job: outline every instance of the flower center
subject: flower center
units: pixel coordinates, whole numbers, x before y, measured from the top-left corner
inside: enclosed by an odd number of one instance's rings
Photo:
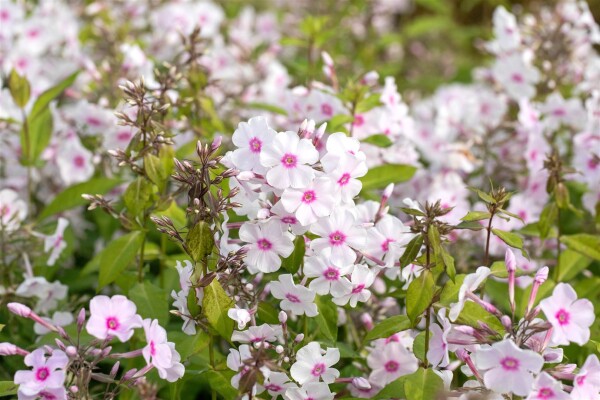
[[[305,191],[302,197],[302,202],[308,204],[309,204],[315,201],[316,199],[316,195],[314,191],[312,190],[308,190],[306,191]]]
[[[322,104],[321,106],[321,110],[324,115],[328,116],[332,116],[333,114],[333,109],[331,105],[327,104]]]
[[[151,340],[150,343],[150,353],[153,357],[156,353],[156,349],[155,344],[153,340]]]
[[[555,315],[556,318],[561,326],[569,324],[570,316],[570,314],[565,310],[564,309],[560,309]]]
[[[346,239],[346,237],[343,233],[339,231],[335,231],[329,235],[329,241],[332,246],[338,246],[343,245]]]
[[[297,158],[296,156],[292,154],[287,153],[281,158],[281,162],[284,167],[289,169],[294,168],[296,167],[297,163]]]
[[[287,294],[286,295],[286,299],[293,303],[299,303],[301,302],[299,298],[296,296],[290,293],[289,293]]]
[[[48,368],[46,367],[40,367],[36,372],[35,376],[37,381],[45,381],[48,377],[50,374],[50,372]]]
[[[297,223],[297,219],[295,217],[291,216],[286,216],[281,219],[283,223],[287,223],[288,224],[293,225]]]
[[[558,117],[562,117],[566,115],[566,113],[565,109],[561,108],[558,108],[553,110],[552,115]]]
[[[339,179],[337,182],[339,186],[343,186],[347,185],[350,179],[350,174],[346,173],[344,173]]]
[[[80,155],[74,157],[73,162],[76,167],[79,168],[83,167],[85,163],[85,159]]]
[[[395,242],[395,240],[390,238],[387,238],[381,245],[381,247],[384,252],[388,252],[389,250],[389,244],[393,242]]]
[[[9,215],[10,211],[10,209],[8,205],[2,205],[4,206],[0,206],[0,217],[3,216]]]
[[[537,397],[541,399],[550,399],[554,397],[554,393],[552,389],[550,388],[543,388],[539,390],[538,395]]]
[[[272,243],[268,240],[263,238],[257,241],[257,245],[260,250],[266,251],[271,249],[272,247]]]
[[[313,368],[311,372],[312,375],[316,377],[320,376],[325,370],[326,368],[325,364],[321,363],[317,363]]]
[[[511,77],[512,81],[516,83],[523,83],[524,81],[523,75],[522,75],[519,73],[513,73]]]
[[[355,116],[353,123],[354,126],[361,126],[364,124],[365,120],[363,116],[359,114]]]
[[[399,367],[399,365],[396,361],[390,360],[392,361],[388,361],[384,366],[386,371],[391,373],[397,371]]]
[[[102,125],[102,124],[101,120],[95,117],[91,116],[86,119],[87,124],[93,126],[98,127]]]
[[[518,370],[519,366],[519,362],[517,359],[510,357],[505,357],[500,362],[503,369],[509,371],[514,371]]]
[[[278,392],[282,390],[283,388],[280,386],[276,384],[269,384],[264,386],[266,390],[271,391]]]
[[[252,153],[260,153],[262,147],[262,143],[258,138],[254,137],[249,141],[249,147]]]
[[[340,273],[339,275],[339,270],[335,268],[330,266],[325,270],[323,275],[327,280],[334,281],[338,280]]]
[[[108,317],[106,320],[106,325],[107,329],[112,330],[116,330],[119,326],[119,322],[117,318],[113,317]]]
[[[365,287],[365,285],[363,284],[359,284],[359,285],[355,287],[352,291],[353,294],[357,294],[361,292]]]

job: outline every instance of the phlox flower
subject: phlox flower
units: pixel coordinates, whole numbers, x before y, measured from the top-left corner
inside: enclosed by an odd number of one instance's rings
[[[239,308],[236,304],[235,308],[230,308],[228,311],[228,317],[237,322],[238,326],[238,329],[244,329],[247,323],[251,321],[251,317],[250,313],[247,309]]]
[[[231,339],[233,341],[243,343],[252,343],[250,344],[265,342],[276,342],[282,335],[282,329],[280,325],[270,325],[265,323],[265,324],[258,326],[251,326],[245,331],[234,330]]]
[[[63,327],[68,325],[72,323],[74,319],[72,314],[69,312],[65,312],[57,311],[53,313],[52,318],[42,317],[42,319],[46,321],[55,326]],[[36,322],[34,325],[34,332],[38,335],[43,335],[50,332],[50,330],[40,324]]]
[[[541,399],[554,400],[570,400],[570,396],[562,390],[562,383],[554,379],[547,372],[541,372],[533,384],[533,387],[526,400],[537,400]]]
[[[459,290],[458,298],[458,302],[451,304],[449,315],[449,319],[454,322],[458,317],[464,306],[465,302],[467,299],[467,293],[475,291],[485,280],[489,276],[491,272],[489,268],[482,266],[477,269],[475,273],[469,274],[465,277],[462,285]]]
[[[414,373],[418,368],[418,360],[409,350],[400,343],[396,342],[388,342],[390,343],[378,346],[371,351],[367,357],[367,363],[372,371],[369,376],[369,381],[378,386],[382,387],[402,376]]]
[[[574,389],[571,393],[571,400],[588,400],[590,399],[595,400],[600,399],[600,362],[597,355],[591,353],[587,358],[573,382]]]
[[[275,399],[281,395],[283,396],[287,389],[293,389],[299,387],[293,382],[292,382],[286,373],[267,370],[263,371],[264,379],[263,386],[268,393]]]
[[[53,282],[49,282],[43,277],[28,277],[20,284],[16,291],[17,296],[30,298],[33,297],[37,297],[38,301],[36,305],[35,310],[39,312],[47,312],[56,308],[58,304],[58,301],[63,299],[67,296],[68,288],[67,286],[62,284],[58,281]]]
[[[93,154],[82,145],[78,137],[73,136],[61,144],[58,148],[56,155],[56,160],[59,170],[60,175],[65,185],[72,185],[76,183],[84,182],[90,179],[94,172],[94,166],[92,160]]]
[[[158,320],[145,319],[142,323],[145,332],[147,344],[142,351],[143,356],[147,363],[153,365],[157,370],[160,377],[170,382],[174,382],[179,379],[184,375],[185,370],[184,366],[180,362],[181,358],[179,354],[175,349],[175,344],[167,341],[167,335],[165,329],[158,324]]]
[[[32,400],[40,397],[45,398],[52,398],[54,395],[56,399],[66,399],[66,393],[64,388],[65,374],[65,370],[69,362],[67,355],[62,351],[58,350],[54,350],[50,356],[46,358],[44,349],[37,349],[24,357],[24,363],[33,369],[26,371],[16,371],[14,378],[14,383],[19,385],[18,394],[20,399]]]
[[[272,142],[263,148],[260,155],[260,164],[269,169],[266,175],[267,182],[272,186],[279,189],[284,189],[289,187],[296,188],[302,188],[308,185],[315,175],[315,171],[310,165],[316,163],[318,159],[318,152],[308,139],[300,139],[295,132],[288,131],[278,133]]]
[[[334,297],[339,297],[350,293],[352,289],[351,283],[345,276],[353,270],[353,265],[340,266],[335,264],[328,255],[320,255],[305,258],[304,273],[306,277],[315,278],[309,283],[309,288],[320,295],[325,295],[330,293]]]
[[[178,273],[180,286],[184,296],[188,295],[190,288],[192,284],[191,281],[191,277],[193,273],[194,268],[190,260],[184,260],[182,265],[181,261],[177,261],[176,265],[176,269]]]
[[[0,191],[0,230],[4,230],[8,232],[12,232],[18,228],[27,215],[27,206],[25,201],[21,200],[16,192],[10,189],[4,189]]]
[[[67,245],[63,235],[66,228],[69,224],[68,220],[63,218],[59,218],[56,230],[54,234],[48,236],[44,236],[44,252],[51,252],[47,262],[47,266],[53,266],[60,255]]]
[[[283,396],[285,400],[333,400],[336,393],[332,393],[327,384],[322,382],[309,382],[299,388],[288,388]]]
[[[248,122],[240,122],[232,137],[232,143],[238,147],[232,154],[231,158],[237,168],[243,171],[252,171],[262,174],[266,171],[266,168],[260,164],[260,155],[265,146],[270,144],[277,133],[269,126],[266,117],[259,116],[249,119]]]
[[[239,388],[239,383],[244,374],[248,372],[249,368],[244,362],[252,358],[252,356],[249,345],[245,344],[236,349],[231,348],[227,357],[226,363],[228,368],[238,373],[232,377],[230,383],[235,388]]]
[[[122,342],[128,341],[134,333],[132,329],[142,327],[142,318],[136,313],[137,309],[135,304],[124,296],[120,295],[116,295],[111,297],[100,295],[91,299],[90,304],[90,317],[86,325],[86,329],[89,334],[99,339],[105,340],[109,338],[116,337]]]
[[[413,235],[410,232],[410,228],[406,226],[396,217],[389,215],[385,215],[374,227],[367,230],[367,242],[365,248],[366,253],[379,259],[383,260],[388,268],[393,267],[395,262],[400,258],[403,253],[403,248],[411,239]]]
[[[273,296],[281,301],[280,308],[285,311],[290,311],[294,315],[301,315],[305,314],[309,317],[315,317],[318,313],[317,307],[314,302],[315,296],[315,292],[301,285],[295,285],[291,274],[283,274],[279,276],[278,281],[271,282],[269,286]]]
[[[329,215],[338,201],[334,195],[334,189],[331,180],[325,177],[321,177],[314,180],[305,187],[298,189],[289,188],[284,191],[281,197],[281,203],[287,212],[293,212],[299,223],[305,226],[315,223],[319,217],[325,217]]]
[[[445,317],[446,309],[442,308],[438,314],[438,319],[441,325],[431,324],[430,331],[431,331],[431,335],[429,343],[429,349],[426,356],[428,361],[434,366],[446,367],[449,363],[448,344],[448,336],[452,328],[452,325],[449,320]]]
[[[475,364],[478,369],[483,372],[484,383],[487,388],[501,394],[512,393],[521,396],[527,396],[534,381],[533,373],[538,375],[545,361],[541,355],[530,350],[526,350],[519,348],[511,339],[506,339],[490,346],[482,347],[474,353],[472,357]]]
[[[271,213],[273,214],[272,219],[279,222],[282,226],[283,231],[291,230],[292,234],[297,235],[303,235],[309,228],[309,226],[306,226],[300,223],[294,212],[290,212],[286,211],[281,200],[271,207]]]
[[[339,370],[330,367],[339,361],[340,357],[339,349],[335,348],[329,348],[322,354],[321,345],[317,342],[311,342],[297,351],[296,357],[296,361],[291,367],[290,372],[293,379],[302,385],[308,382],[316,382],[322,379],[326,383],[333,383],[339,375]]]
[[[188,335],[194,335],[196,332],[195,324],[194,320],[190,318],[190,312],[188,308],[187,300],[187,296],[183,290],[178,292],[172,289],[171,296],[174,300],[173,305],[176,308],[184,322],[182,328],[183,332]]]
[[[352,286],[350,293],[341,296],[332,298],[334,303],[341,306],[348,304],[354,308],[358,302],[365,302],[371,297],[371,292],[367,288],[371,286],[375,280],[376,274],[364,265],[356,265],[351,275],[350,281]]]
[[[552,342],[559,345],[567,345],[571,342],[583,345],[589,341],[590,335],[590,327],[594,321],[595,317],[593,304],[588,299],[577,299],[577,295],[575,291],[569,284],[564,283],[560,283],[555,286],[551,297],[541,300],[540,306],[547,319],[553,325],[552,338]]]
[[[242,241],[248,243],[247,248],[248,249],[245,261],[248,266],[251,273],[262,272],[275,272],[281,267],[281,257],[288,257],[292,252],[294,247],[292,242],[293,236],[288,232],[282,231],[280,224],[274,221],[269,221],[264,223],[244,223],[239,230],[239,236]]]
[[[338,265],[345,265],[352,264],[356,261],[357,256],[353,248],[360,249],[364,247],[366,235],[365,229],[357,222],[355,216],[349,211],[345,209],[338,209],[332,213],[330,217],[322,218],[312,226],[310,230],[321,237],[313,240],[310,245],[311,249],[316,252],[322,252],[326,250],[331,252],[331,260]]]
[[[519,100],[523,98],[530,99],[536,94],[535,84],[540,80],[540,72],[534,67],[525,63],[521,54],[514,54],[509,56],[497,59],[492,69],[493,76],[504,88],[509,96],[515,100]]]

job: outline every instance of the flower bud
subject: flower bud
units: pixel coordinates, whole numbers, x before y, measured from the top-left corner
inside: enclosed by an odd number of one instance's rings
[[[286,356],[287,357],[284,357],[283,361],[287,363],[291,360],[288,359],[290,358]]]
[[[391,183],[387,185],[383,192],[382,197],[382,202],[384,199],[386,200],[390,198],[392,194],[395,187],[396,186],[392,183]]]
[[[376,84],[379,78],[379,74],[375,71],[370,71],[363,76],[361,80],[361,83],[370,86]]]
[[[214,138],[212,143],[211,146],[211,150],[213,151],[217,150],[220,146],[222,142],[222,136],[219,135]]]
[[[78,393],[79,390],[77,386],[75,385],[72,386],[68,389],[73,393]]]
[[[501,318],[501,322],[506,331],[508,332],[512,331],[512,322],[510,317],[506,315],[503,315]]]
[[[286,312],[284,311],[280,311],[278,315],[279,322],[282,324],[285,324],[288,318],[288,316]]]
[[[7,342],[4,342],[0,343],[0,355],[3,356],[16,355],[18,354],[17,349],[19,348],[15,345]]]
[[[278,354],[282,354],[284,351],[284,349],[282,345],[277,345],[275,349]]]
[[[507,249],[505,253],[505,264],[507,271],[511,272],[516,270],[516,260],[514,254],[511,249]]]
[[[549,269],[546,265],[538,270],[535,276],[534,280],[540,284],[542,284],[546,281],[548,277]]]
[[[77,355],[77,349],[73,346],[67,346],[65,350],[65,352],[69,357],[73,357]]]
[[[352,379],[352,384],[359,389],[363,390],[367,390],[371,389],[371,385],[367,379],[363,377],[356,377]]]
[[[297,343],[299,343],[304,340],[304,335],[305,334],[301,333],[297,335],[294,341]]]
[[[114,379],[114,378],[118,372],[120,365],[120,361],[117,361],[111,369],[109,376]]]
[[[9,311],[16,315],[27,318],[31,315],[32,310],[28,307],[23,304],[15,302],[7,303],[7,307]]]
[[[79,312],[77,319],[77,325],[78,331],[81,331],[85,322],[86,318],[86,310],[85,308],[81,308],[81,309]]]
[[[363,324],[367,330],[372,330],[374,326],[373,321],[373,320],[370,314],[366,313],[363,313],[360,317],[360,319]]]
[[[60,350],[65,351],[66,347],[65,345],[60,339],[56,338],[55,341],[55,342],[57,346]]]
[[[325,51],[322,51],[321,53],[321,57],[323,61],[324,64],[329,67],[333,67],[334,66],[334,62],[330,55]]]

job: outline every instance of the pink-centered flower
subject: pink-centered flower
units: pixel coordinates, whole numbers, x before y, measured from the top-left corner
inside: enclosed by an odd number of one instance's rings
[[[243,171],[253,171],[261,174],[265,172],[266,168],[260,164],[260,156],[263,149],[272,142],[277,133],[269,126],[266,117],[259,116],[249,119],[248,122],[240,122],[232,137],[232,141],[237,148],[232,154],[231,158],[236,167]]]
[[[259,326],[251,326],[245,331],[234,330],[231,339],[233,341],[243,343],[251,343],[274,342],[281,338],[283,334],[282,329],[280,325],[270,325],[265,323]]]
[[[502,394],[513,393],[520,396],[524,396],[528,395],[534,380],[534,375],[539,373],[544,363],[543,357],[539,354],[530,350],[520,349],[511,339],[506,339],[490,346],[482,347],[474,353],[472,358],[478,370],[483,371],[484,384],[489,389]]]
[[[288,131],[278,133],[270,144],[264,147],[260,155],[260,161],[263,166],[269,168],[266,177],[268,184],[279,189],[284,189],[289,187],[296,188],[302,188],[308,185],[315,176],[315,171],[310,165],[316,163],[319,156],[318,152],[308,139],[300,139],[295,132]]]
[[[371,292],[367,289],[374,283],[377,274],[370,270],[368,266],[364,265],[355,265],[350,278],[351,288],[350,292],[341,296],[332,298],[334,303],[341,306],[348,304],[353,308],[357,305],[358,302],[365,302],[370,298]]]
[[[64,232],[69,224],[68,220],[64,218],[59,218],[56,230],[54,234],[46,236],[44,236],[44,250],[46,253],[50,253],[47,263],[48,266],[53,266],[58,258],[62,252],[67,246],[66,242],[64,238]]]
[[[411,374],[418,369],[418,360],[409,350],[400,343],[396,342],[389,342],[388,344],[378,346],[370,352],[367,358],[367,363],[372,371],[369,376],[369,381],[378,386],[382,387],[402,376]]]
[[[319,217],[325,217],[329,215],[337,202],[331,180],[325,177],[315,179],[305,187],[298,189],[289,188],[284,191],[281,197],[281,202],[285,210],[289,212],[293,212],[300,223],[305,226],[315,223]]]
[[[590,327],[594,321],[595,317],[593,304],[587,299],[577,299],[577,295],[575,291],[569,284],[563,283],[558,283],[554,289],[551,297],[542,300],[539,304],[547,319],[553,325],[552,342],[559,345],[567,345],[571,342],[583,345],[589,341],[590,335]]]
[[[311,249],[316,252],[322,252],[327,251],[331,253],[331,260],[339,265],[344,265],[353,264],[357,257],[356,252],[352,249],[360,249],[364,247],[366,235],[365,230],[350,211],[343,209],[338,209],[332,213],[330,217],[322,218],[311,227],[311,231],[321,237],[311,241]]]
[[[434,366],[446,367],[449,363],[448,344],[448,336],[452,328],[452,325],[449,320],[445,317],[446,309],[442,308],[438,313],[438,320],[441,325],[432,324],[430,330],[431,332],[429,344],[429,349],[426,356],[428,361]]]
[[[51,398],[51,395],[58,399],[66,399],[66,393],[63,386],[65,379],[65,370],[69,362],[67,355],[62,351],[58,350],[54,350],[50,356],[46,357],[44,349],[38,349],[25,356],[24,361],[25,365],[31,367],[31,370],[25,371],[16,371],[14,378],[14,383],[19,385],[18,393],[20,399]]]
[[[0,191],[0,229],[9,232],[16,230],[20,225],[21,221],[24,220],[27,215],[27,204],[22,199],[21,200],[16,192],[10,189],[4,189]]]
[[[309,382],[299,388],[288,388],[283,396],[284,400],[333,400],[336,393],[332,393],[327,383],[319,382]]]
[[[144,319],[143,326],[145,332],[147,345],[143,348],[142,352],[143,356],[147,363],[153,365],[157,370],[160,377],[170,382],[174,382],[179,379],[184,375],[185,370],[184,366],[180,362],[181,358],[179,354],[175,349],[175,344],[167,341],[167,335],[165,329],[160,326],[158,320]]]
[[[91,299],[90,304],[90,317],[86,325],[86,329],[89,334],[99,339],[103,340],[113,337],[117,337],[121,342],[125,342],[129,340],[133,334],[133,329],[142,327],[142,319],[137,313],[137,309],[135,304],[124,296],[120,295],[116,295],[111,297],[100,295]]]
[[[293,389],[299,387],[293,382],[292,382],[286,373],[267,370],[263,371],[264,379],[263,386],[268,393],[275,399],[279,396],[284,394],[288,389]]]
[[[269,221],[264,223],[244,223],[239,230],[239,236],[242,241],[248,243],[247,247],[248,249],[245,261],[248,266],[251,273],[263,272],[267,273],[277,271],[281,265],[281,257],[288,257],[292,252],[294,247],[292,242],[293,236],[288,232],[282,231],[280,224],[275,221]]]
[[[396,261],[398,261],[404,251],[404,246],[411,240],[413,236],[410,232],[410,228],[406,226],[396,217],[389,215],[385,215],[375,226],[367,231],[367,240],[365,250],[368,254],[384,261],[388,268],[393,267]]]
[[[570,396],[562,390],[563,386],[561,382],[554,379],[547,372],[543,372],[536,378],[531,391],[526,399],[527,400],[570,400]]]
[[[342,203],[352,203],[354,198],[359,194],[362,187],[362,182],[356,178],[364,176],[367,172],[367,167],[364,159],[359,158],[351,154],[348,154],[335,157],[328,157],[327,155],[321,160],[324,170],[334,183],[332,188],[341,199]]]
[[[590,354],[587,358],[573,382],[574,389],[571,393],[571,400],[587,400],[591,399],[596,400],[600,397],[600,361],[596,354]]]
[[[345,276],[352,271],[353,265],[340,266],[336,264],[326,255],[318,255],[320,256],[307,257],[305,260],[304,271],[305,277],[314,278],[309,285],[310,289],[315,291],[318,295],[325,295],[330,293],[334,297],[339,297],[350,293],[352,289],[351,283]]]
[[[296,361],[291,367],[290,371],[292,378],[302,385],[308,382],[316,382],[322,380],[326,383],[333,383],[339,375],[339,371],[331,367],[338,362],[340,358],[340,353],[338,348],[329,348],[322,354],[321,345],[317,342],[311,342],[299,350],[296,355]]]
[[[465,277],[462,285],[459,290],[458,298],[458,302],[451,304],[449,315],[449,320],[454,321],[457,319],[461,312],[467,299],[467,294],[472,292],[476,290],[485,280],[489,276],[491,272],[489,268],[482,266],[477,269],[475,273],[469,274]]]
[[[305,314],[309,317],[315,317],[318,313],[317,307],[314,302],[315,296],[315,292],[301,285],[295,285],[291,274],[283,274],[279,276],[278,281],[271,282],[269,286],[272,294],[275,298],[281,300],[280,304],[280,308],[285,311],[289,311],[296,315],[301,315]]]

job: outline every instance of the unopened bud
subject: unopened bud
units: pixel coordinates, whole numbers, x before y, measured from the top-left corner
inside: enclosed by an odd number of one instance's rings
[[[386,200],[390,198],[392,194],[395,187],[396,186],[392,183],[391,183],[387,185],[383,192],[382,196],[382,200]]]
[[[129,370],[124,374],[122,379],[125,381],[126,381],[132,378],[132,377],[139,371],[135,368]]]
[[[374,326],[373,321],[373,320],[370,314],[366,313],[363,313],[360,317],[360,319],[363,324],[367,330],[372,330]]]
[[[321,57],[325,65],[329,67],[333,67],[334,66],[334,62],[330,55],[325,51],[322,51],[321,53]]]
[[[86,319],[86,309],[84,308],[82,308],[79,312],[77,319],[77,325],[78,331],[82,331],[80,330],[82,329]]]
[[[366,390],[367,390],[371,389],[371,385],[367,379],[363,377],[356,377],[352,379],[352,384],[359,389]]]
[[[222,136],[219,135],[214,138],[212,143],[211,146],[211,150],[213,151],[217,150],[220,146],[222,142]]]
[[[304,339],[304,335],[305,334],[302,333],[298,334],[294,340],[296,343],[300,343]]]
[[[112,368],[109,374],[111,378],[115,379],[114,378],[118,372],[120,365],[120,361],[117,361]]]
[[[283,361],[287,363],[289,363],[290,360],[289,357],[285,356],[287,357],[284,357]]]
[[[0,344],[0,355],[3,356],[7,356],[14,355],[18,354],[17,349],[19,348],[15,345],[7,342],[3,342],[1,343]]]
[[[9,311],[16,315],[27,318],[29,317],[32,311],[31,309],[23,304],[15,302],[7,303],[7,307]]]
[[[55,341],[55,342],[57,346],[60,350],[64,351],[66,350],[66,346],[65,345],[60,339],[56,338]]]
[[[79,391],[78,387],[75,385],[72,386],[68,389],[73,393],[78,393]]]
[[[516,269],[516,260],[514,254],[511,249],[507,249],[505,253],[505,264],[507,271],[515,271]]]
[[[370,71],[363,76],[361,80],[361,83],[365,84],[370,86],[376,84],[379,78],[379,74],[375,71]]]
[[[546,266],[545,266],[541,268],[537,271],[534,280],[540,284],[544,283],[547,279],[548,278],[549,268]]]
[[[65,352],[69,357],[73,357],[77,355],[77,349],[73,346],[67,346],[65,350]]]
[[[280,311],[278,315],[279,322],[282,324],[285,324],[288,318],[288,316],[286,312],[284,311]]]
[[[284,349],[282,345],[277,345],[275,349],[278,354],[282,354],[284,351]]]
[[[507,332],[511,332],[512,330],[512,322],[510,317],[506,315],[503,315],[501,318],[501,322]]]

